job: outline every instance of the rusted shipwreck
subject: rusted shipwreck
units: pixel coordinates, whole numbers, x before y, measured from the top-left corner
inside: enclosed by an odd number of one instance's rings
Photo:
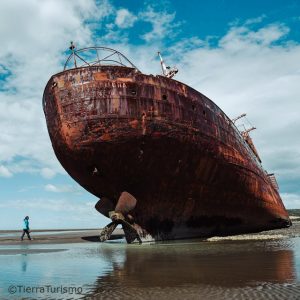
[[[175,69],[166,68],[162,60],[164,75],[156,76],[143,74],[121,53],[110,48],[94,47],[77,50],[71,45],[72,52],[67,61],[63,71],[52,76],[46,86],[43,97],[43,106],[49,133],[56,156],[69,175],[88,191],[100,198],[95,208],[104,215],[111,218],[111,222],[102,232],[99,238],[103,241],[107,239],[118,224],[122,224],[128,243],[145,239],[164,240],[234,234],[285,227],[291,224],[289,217],[280,197],[274,176],[267,174],[262,165],[248,131],[241,133],[230,118],[212,101],[204,95],[185,84],[170,78],[176,73]],[[95,54],[95,60],[91,60],[91,53]]]

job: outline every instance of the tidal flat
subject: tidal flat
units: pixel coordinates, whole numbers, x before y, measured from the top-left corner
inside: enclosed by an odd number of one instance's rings
[[[82,242],[70,243],[68,238],[58,243],[52,242],[43,243],[38,241],[38,234],[33,242],[17,243],[0,243],[0,299],[215,299],[300,299],[300,222],[295,220],[291,228],[251,234],[227,237],[216,237],[208,239],[188,240],[127,245],[123,238],[101,243],[83,237]]]

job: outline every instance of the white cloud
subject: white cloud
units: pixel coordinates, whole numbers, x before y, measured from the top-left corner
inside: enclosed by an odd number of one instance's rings
[[[126,45],[130,44],[129,37],[129,28],[133,27],[134,25],[143,27],[146,23],[151,25],[152,28],[139,36],[144,42],[159,42],[164,43],[163,39],[167,38],[169,42],[174,37],[177,35],[179,28],[180,22],[175,22],[175,12],[171,13],[165,10],[161,10],[161,7],[157,7],[157,5],[147,5],[135,15],[126,8],[122,8],[118,9],[112,6],[110,13],[114,18],[114,20],[108,19],[104,27],[105,29],[104,34],[95,38],[99,43],[112,44],[114,45],[121,44],[126,47]]]
[[[289,28],[281,24],[273,24],[263,27],[256,31],[251,30],[249,27],[245,26],[236,27],[232,27],[226,35],[220,40],[219,45],[223,48],[230,51],[234,52],[242,50],[245,50],[245,46],[251,46],[251,50],[255,45],[263,45],[270,46],[272,42],[276,41],[287,34],[289,32]]]
[[[249,25],[253,24],[260,23],[266,18],[266,14],[265,16],[264,14],[258,17],[249,19],[245,21],[245,25]]]
[[[115,22],[118,27],[123,28],[127,28],[132,27],[137,19],[137,17],[130,12],[129,11],[129,10],[123,8],[118,10],[117,9]]]
[[[57,193],[74,193],[79,194],[81,193],[81,189],[79,187],[70,185],[58,185],[48,184],[44,186],[45,191]]]
[[[101,27],[101,20],[111,13],[111,4],[107,1],[98,1],[98,5],[92,0],[82,1],[78,0],[72,1],[59,1],[47,0],[43,1],[33,0],[22,2],[15,0],[9,0],[1,2],[0,18],[1,22],[0,31],[1,46],[0,51],[0,60],[1,70],[5,70],[8,76],[2,86],[0,93],[0,126],[1,130],[0,141],[0,162],[8,162],[9,165],[14,164],[12,172],[41,172],[42,176],[50,176],[49,171],[45,174],[45,168],[56,173],[64,173],[53,152],[47,131],[41,103],[43,90],[47,81],[51,75],[63,69],[61,63],[64,59],[63,51],[67,48],[70,40],[75,40],[78,46],[91,44],[92,38],[92,33],[91,29],[95,22]],[[14,160],[20,156],[24,158],[34,166],[25,168]],[[89,24],[84,23],[88,18]]]
[[[48,168],[42,168],[40,172],[42,176],[43,177],[47,179],[50,179],[54,177],[56,173],[52,169]]]
[[[180,24],[174,21],[175,19],[175,13],[169,13],[165,11],[159,11],[155,10],[152,6],[148,6],[145,11],[139,13],[139,17],[142,21],[151,23],[152,27],[151,31],[146,33],[141,36],[146,42],[155,41],[162,39],[168,36],[168,39],[176,34],[174,30],[176,27],[177,29]]]
[[[60,192],[60,190],[55,186],[51,184],[47,184],[46,186],[45,184],[45,190],[51,192]]]
[[[5,166],[1,165],[0,166],[0,177],[4,177],[8,178],[13,176],[13,175]]]
[[[6,68],[4,68],[4,66],[0,64],[0,73],[2,76],[7,74],[8,72]]]

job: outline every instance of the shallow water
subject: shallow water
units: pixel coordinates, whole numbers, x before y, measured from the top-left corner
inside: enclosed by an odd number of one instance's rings
[[[220,238],[216,240],[208,241],[193,240],[176,242],[136,245],[128,245],[122,241],[99,243],[65,244],[55,245],[37,245],[32,244],[8,246],[0,246],[0,299],[160,299],[300,299],[300,237],[287,237],[286,238],[242,240],[228,240]]]
[[[31,232],[31,234],[34,234],[35,236],[46,235],[61,235],[71,233],[79,233],[83,231],[79,230],[69,230],[65,231],[62,230],[58,231],[40,231],[36,232],[36,231]],[[0,233],[0,238],[3,237],[21,237],[22,233],[22,230],[16,232]]]

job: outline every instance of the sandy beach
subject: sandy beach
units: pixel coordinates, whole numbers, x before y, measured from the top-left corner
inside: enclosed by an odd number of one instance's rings
[[[19,240],[23,230],[0,230],[0,245],[9,245],[32,244],[51,244],[74,243],[95,242],[99,242],[99,236],[102,229],[49,229],[45,229],[41,230],[33,230],[30,234],[33,240],[28,240],[26,234],[23,241]],[[111,236],[111,240],[123,238],[124,234],[122,229],[117,228]]]
[[[20,240],[22,230],[0,230],[0,245],[5,245],[48,244],[80,243],[95,242],[99,242],[99,236],[102,229],[46,229],[32,230],[30,234],[33,240],[28,240],[26,234],[23,241]],[[260,240],[279,239],[289,237],[300,237],[300,210],[290,210],[290,218],[294,224],[291,227],[287,228],[259,232],[242,235],[228,236],[221,237],[217,236],[202,240],[210,241],[227,240]],[[122,239],[124,236],[124,231],[120,228],[116,228],[109,240]]]
[[[22,230],[0,230],[0,245],[10,245],[33,244],[53,244],[74,243],[95,242],[99,242],[99,236],[102,229],[45,229],[41,230],[34,230],[30,233],[33,240],[28,240],[26,234],[23,241],[19,240],[22,233]],[[217,236],[203,240],[211,241],[224,240],[241,240],[250,239],[248,240],[276,239],[286,237],[300,236],[300,221],[299,216],[290,216],[293,223],[292,227],[266,231],[243,235],[238,235],[223,237],[219,237]],[[124,237],[123,229],[117,228],[110,237],[110,240],[120,239]]]
[[[292,227],[282,229],[232,236],[190,240],[172,241],[128,245],[124,239],[100,243],[98,237],[101,229],[37,230],[32,231],[33,241],[20,241],[21,231],[0,231],[0,282],[0,299],[149,299],[211,299],[216,300],[253,299],[257,300],[272,299],[276,300],[287,299],[299,299],[300,287],[300,222],[295,215]],[[123,237],[122,229],[118,229],[111,238]],[[45,290],[24,290],[32,287],[37,287]]]

